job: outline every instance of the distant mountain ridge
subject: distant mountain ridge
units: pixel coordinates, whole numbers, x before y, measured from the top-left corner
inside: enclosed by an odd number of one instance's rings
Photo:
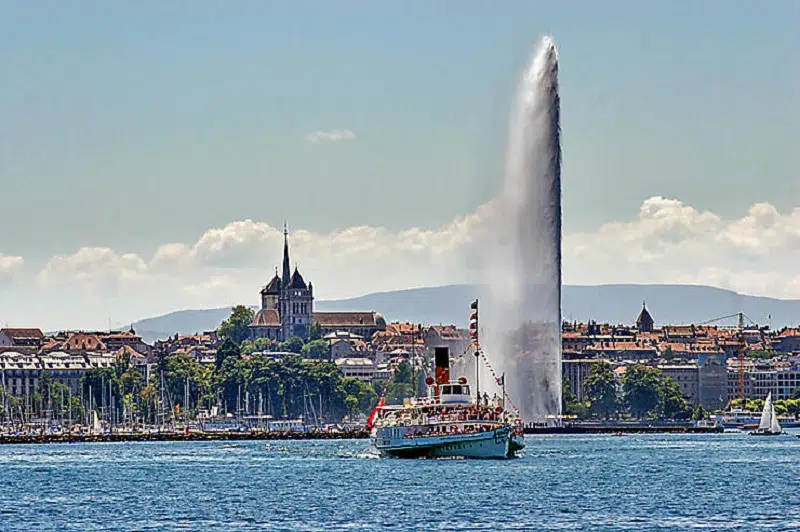
[[[607,285],[564,285],[562,296],[563,319],[570,320],[633,324],[645,300],[657,325],[700,323],[741,312],[757,323],[777,328],[800,323],[800,300],[787,300],[739,294],[733,291],[699,285],[662,285],[611,284]],[[395,321],[430,324],[449,324],[466,326],[469,302],[483,293],[482,286],[462,284],[373,293],[349,299],[315,302],[315,309],[321,311],[378,311],[389,321]],[[160,316],[141,320],[133,324],[136,331],[148,342],[176,334],[190,334],[214,329],[230,314],[230,307],[212,309],[177,311]],[[734,324],[736,319],[729,319],[722,324]]]

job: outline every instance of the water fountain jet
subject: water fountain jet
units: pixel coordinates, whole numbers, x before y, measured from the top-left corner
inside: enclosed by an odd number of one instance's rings
[[[556,423],[561,413],[561,191],[560,102],[558,87],[558,54],[552,39],[546,36],[541,42],[529,67],[524,71],[518,86],[516,102],[511,116],[506,161],[504,189],[497,202],[496,239],[488,252],[489,262],[485,284],[489,288],[488,306],[482,331],[486,353],[506,376],[507,392],[526,422]]]

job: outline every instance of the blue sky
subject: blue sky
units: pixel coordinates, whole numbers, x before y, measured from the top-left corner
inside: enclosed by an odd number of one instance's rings
[[[0,288],[0,298],[17,305],[34,290],[44,309],[49,297],[76,305],[74,292],[41,288],[41,274],[55,257],[69,258],[84,248],[113,250],[116,257],[132,253],[148,264],[164,243],[195,244],[208,230],[246,219],[278,228],[284,220],[319,237],[363,226],[397,232],[413,228],[436,230],[475,211],[493,197],[501,185],[508,115],[516,81],[539,35],[552,33],[559,48],[561,64],[565,234],[586,234],[605,224],[635,221],[648,197],[662,196],[730,221],[743,219],[752,205],[766,201],[787,219],[800,199],[798,140],[800,119],[800,4],[793,2],[483,2],[191,2],[49,2],[2,2],[0,21],[0,172],[0,224],[7,229],[0,243],[0,257],[22,257],[13,281]],[[226,303],[231,297],[222,291],[209,300],[177,296],[158,305],[121,296],[103,313],[114,315]],[[355,137],[334,142],[309,143],[310,133],[347,129]],[[231,272],[192,272],[200,286]],[[97,313],[88,302],[76,316],[96,323]],[[436,281],[423,276],[396,280],[401,285]],[[18,315],[33,320],[40,307],[22,307]],[[358,286],[329,291],[331,297],[359,292]],[[571,282],[599,282],[605,279],[575,274]],[[653,280],[680,280],[682,275],[660,272]],[[770,288],[768,295],[795,296],[790,289]],[[731,287],[756,293],[763,289],[730,283]],[[367,281],[362,291],[388,287]],[[262,268],[271,272],[272,249]]]

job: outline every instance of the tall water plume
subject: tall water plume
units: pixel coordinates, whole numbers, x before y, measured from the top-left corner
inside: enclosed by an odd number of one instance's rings
[[[518,87],[516,103],[511,116],[507,150],[504,189],[497,201],[498,211],[495,241],[488,253],[489,265],[485,282],[489,290],[488,305],[482,315],[483,346],[487,355],[506,375],[506,391],[527,422],[545,422],[561,414],[561,198],[560,101],[558,89],[558,54],[553,41],[546,36],[541,42],[530,65],[523,73]]]

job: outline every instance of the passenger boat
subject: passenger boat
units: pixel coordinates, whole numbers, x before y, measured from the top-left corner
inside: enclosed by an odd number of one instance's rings
[[[435,348],[435,378],[427,377],[428,397],[418,400],[414,398],[405,400],[403,405],[386,406],[382,400],[369,418],[367,428],[371,434],[372,445],[382,457],[397,457],[414,458],[427,457],[492,458],[499,459],[512,457],[525,446],[521,420],[518,413],[504,409],[505,397],[490,402],[487,396],[482,402],[477,387],[473,398],[470,384],[465,376],[455,380],[450,380],[450,360],[448,347]],[[475,302],[472,309],[478,310]]]

